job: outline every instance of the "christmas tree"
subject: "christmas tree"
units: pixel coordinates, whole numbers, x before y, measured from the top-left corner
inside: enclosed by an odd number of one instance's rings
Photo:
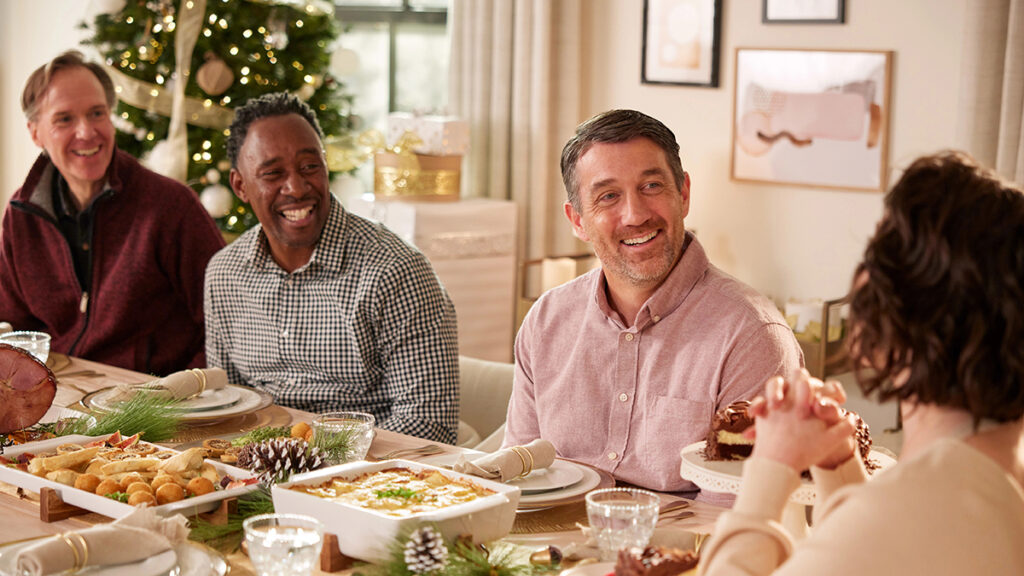
[[[325,135],[342,138],[352,130],[351,98],[341,83],[328,72],[333,44],[340,31],[330,3],[324,0],[105,0],[93,22],[82,22],[94,34],[84,42],[100,51],[118,89],[119,103],[114,115],[118,146],[160,172],[183,180],[197,191],[208,210],[225,232],[240,233],[257,223],[254,214],[226,188],[230,166],[224,147],[234,107],[267,92],[288,91],[302,97],[316,112]],[[185,78],[183,93],[175,94],[180,82]],[[187,157],[183,140],[187,133]]]

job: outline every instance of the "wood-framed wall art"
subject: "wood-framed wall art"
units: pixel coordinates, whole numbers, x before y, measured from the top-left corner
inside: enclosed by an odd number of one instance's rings
[[[641,81],[645,84],[652,84],[717,87],[719,83],[719,64],[722,0],[644,0],[643,43],[641,57]]]
[[[884,192],[886,185],[889,137],[892,51],[877,51],[736,48],[735,64],[734,116],[731,173],[733,180],[769,183],[782,183],[813,187]]]
[[[762,23],[770,24],[843,24],[845,20],[845,0],[763,0]]]

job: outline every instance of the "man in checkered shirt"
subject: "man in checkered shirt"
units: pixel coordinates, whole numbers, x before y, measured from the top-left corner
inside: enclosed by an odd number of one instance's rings
[[[296,97],[279,92],[254,99],[236,111],[226,148],[231,162],[230,183],[238,197],[249,204],[260,223],[214,256],[207,270],[205,282],[206,345],[208,364],[226,369],[230,382],[269,392],[279,404],[312,412],[355,410],[374,414],[379,427],[442,442],[455,443],[459,403],[457,340],[455,310],[426,257],[383,226],[348,213],[330,193],[321,129],[312,110]]]

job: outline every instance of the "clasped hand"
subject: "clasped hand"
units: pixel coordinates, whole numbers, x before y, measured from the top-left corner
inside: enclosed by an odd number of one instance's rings
[[[854,435],[855,427],[853,416],[845,413],[839,406],[847,399],[841,383],[831,381],[826,383],[811,377],[805,369],[789,381],[779,377],[770,379],[765,386],[765,394],[754,399],[749,409],[751,416],[755,418],[755,426],[747,434],[757,435],[752,457],[771,459],[787,465],[800,472],[814,465],[822,468],[833,469],[853,456],[856,446]]]

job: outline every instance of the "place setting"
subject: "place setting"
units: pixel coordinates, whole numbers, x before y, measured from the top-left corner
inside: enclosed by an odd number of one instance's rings
[[[184,424],[197,424],[217,421],[249,414],[270,406],[273,402],[273,396],[247,387],[229,385],[225,371],[217,368],[181,370],[162,379],[138,384],[120,384],[95,391],[84,396],[81,401],[86,408],[103,412],[114,411],[122,403],[140,394],[146,394],[175,401],[173,408]]]

